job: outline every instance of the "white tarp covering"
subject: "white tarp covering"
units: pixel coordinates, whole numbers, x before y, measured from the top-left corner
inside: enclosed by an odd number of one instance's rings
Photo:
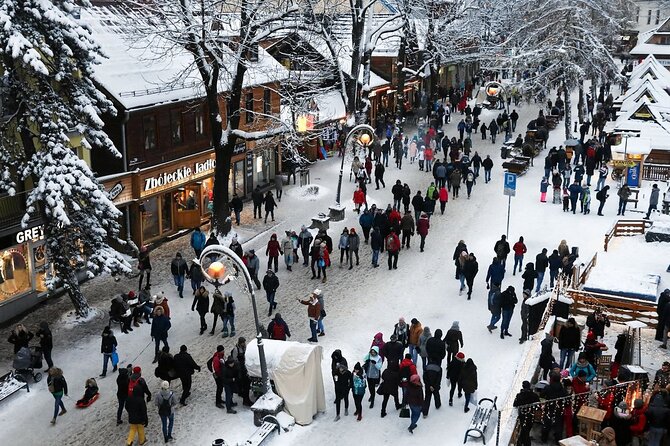
[[[342,96],[339,91],[330,91],[328,92],[319,94],[314,97],[319,113],[317,122],[320,123],[338,120],[346,117],[346,108]]]
[[[321,367],[322,355],[322,346],[305,344],[295,342],[270,340],[264,339],[263,342],[269,377],[273,380],[278,394],[284,399],[286,411],[295,418],[296,424],[307,425],[311,423],[315,414],[326,410],[325,393]],[[261,377],[258,349],[256,342],[250,342],[247,346],[245,360],[246,366],[250,376]]]

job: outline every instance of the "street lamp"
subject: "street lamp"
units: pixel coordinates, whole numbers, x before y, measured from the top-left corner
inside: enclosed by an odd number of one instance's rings
[[[330,216],[335,222],[344,219],[344,208],[341,204],[341,191],[345,158],[348,152],[348,148],[351,141],[364,148],[368,147],[374,140],[374,129],[370,126],[366,124],[359,124],[351,129],[345,138],[338,183],[336,198],[336,204],[330,208]],[[356,150],[354,148],[353,153],[355,154]]]
[[[203,250],[199,260],[201,265],[204,278],[218,290],[219,287],[235,280],[237,285],[245,292],[250,295],[257,335],[256,335],[261,373],[261,390],[263,394],[267,394],[269,387],[269,380],[260,323],[258,315],[254,289],[251,276],[246,266],[234,251],[221,245],[210,245]],[[206,262],[210,264],[205,268]],[[239,281],[240,278],[244,280]]]

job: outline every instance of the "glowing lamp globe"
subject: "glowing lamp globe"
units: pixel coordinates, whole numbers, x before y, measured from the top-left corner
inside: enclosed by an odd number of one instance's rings
[[[225,274],[225,267],[222,262],[216,261],[211,264],[207,269],[209,276],[216,280],[219,280],[224,278]]]
[[[367,133],[363,133],[359,138],[360,143],[364,146],[367,146],[370,142],[371,138],[369,134]]]

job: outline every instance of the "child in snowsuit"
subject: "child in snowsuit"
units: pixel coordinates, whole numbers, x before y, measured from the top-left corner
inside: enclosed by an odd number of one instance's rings
[[[85,392],[83,397],[76,402],[77,406],[81,406],[86,407],[92,403],[91,399],[97,395],[99,390],[97,384],[96,380],[94,378],[90,378],[86,380],[85,387]]]

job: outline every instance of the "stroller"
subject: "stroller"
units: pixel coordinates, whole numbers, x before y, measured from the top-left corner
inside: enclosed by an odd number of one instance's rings
[[[42,366],[42,352],[40,347],[36,346],[32,347],[24,347],[19,350],[16,355],[13,362],[14,373],[17,379],[27,382],[29,375],[35,383],[39,382],[42,378],[42,374],[39,370]]]

